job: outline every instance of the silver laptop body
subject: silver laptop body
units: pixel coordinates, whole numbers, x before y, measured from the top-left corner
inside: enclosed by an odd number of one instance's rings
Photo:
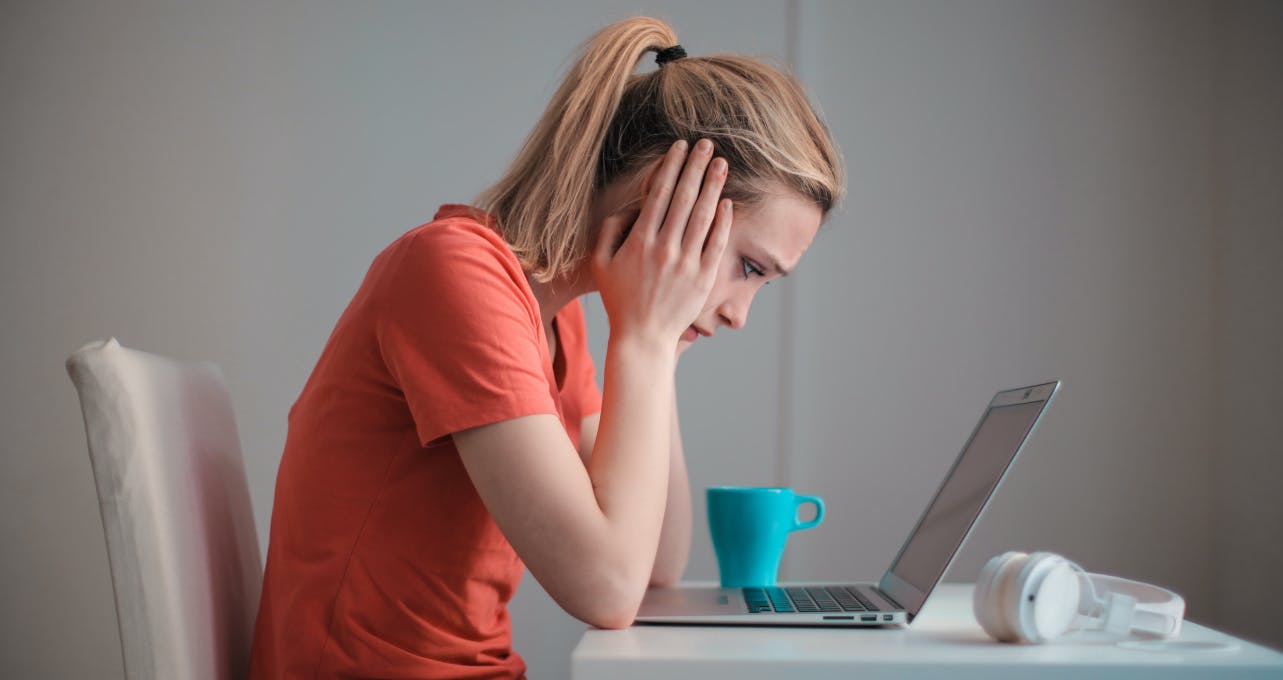
[[[837,626],[881,626],[911,623],[947,569],[1060,385],[1059,380],[1046,383],[1000,391],[994,396],[930,503],[880,581],[837,584],[785,583],[773,588],[730,588],[683,586],[647,590],[636,622],[660,624],[714,624]]]

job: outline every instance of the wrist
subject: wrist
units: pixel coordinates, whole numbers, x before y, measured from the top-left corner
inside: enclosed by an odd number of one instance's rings
[[[626,357],[630,363],[643,363],[651,366],[653,370],[676,370],[677,355],[671,342],[667,342],[656,335],[649,335],[637,333],[625,334],[616,334],[612,333],[608,341],[607,356]]]

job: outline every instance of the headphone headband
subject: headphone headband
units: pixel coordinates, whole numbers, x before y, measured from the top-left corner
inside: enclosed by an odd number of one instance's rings
[[[1111,616],[1111,611],[1128,606],[1127,599],[1134,610],[1130,623],[1130,628],[1162,637],[1179,635],[1186,607],[1184,599],[1178,594],[1165,588],[1115,576],[1093,573],[1088,573],[1087,577],[1095,590],[1112,594],[1117,603],[1108,607],[1104,613],[1105,630],[1110,630],[1109,622],[1122,616],[1123,612],[1119,611]]]
[[[998,640],[1010,642],[1042,642],[1073,629],[1094,629],[1122,635],[1137,631],[1160,637],[1179,635],[1186,604],[1180,595],[1165,588],[1113,576],[1085,572],[1079,565],[1057,554],[1046,552],[1027,553],[1010,551],[990,559],[979,574],[972,605],[977,620],[987,633]]]

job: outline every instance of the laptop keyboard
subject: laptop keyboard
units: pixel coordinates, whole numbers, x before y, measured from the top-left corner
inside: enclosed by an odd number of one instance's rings
[[[841,612],[875,612],[881,609],[852,586],[815,586],[813,587],[755,587],[742,589],[749,613],[782,612],[786,613]]]

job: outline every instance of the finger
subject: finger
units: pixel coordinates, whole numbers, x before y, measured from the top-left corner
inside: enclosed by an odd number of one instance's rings
[[[701,266],[706,273],[715,273],[727,245],[733,220],[733,202],[729,199],[723,199],[719,204],[718,216],[709,234],[701,259]]]
[[[687,222],[686,232],[682,241],[683,253],[693,253],[697,258],[704,248],[708,234],[717,216],[721,191],[725,183],[727,163],[724,158],[716,158],[709,164],[703,180],[703,188]]]
[[[712,143],[707,139],[701,139],[687,159],[680,178],[673,190],[673,194],[660,232],[661,236],[671,245],[675,247],[681,243],[691,212],[700,193],[701,184],[708,165],[712,157]]]
[[[688,145],[685,140],[678,140],[669,149],[651,182],[650,190],[643,203],[641,213],[634,228],[649,236],[657,232],[664,221],[675,184],[686,158]]]

